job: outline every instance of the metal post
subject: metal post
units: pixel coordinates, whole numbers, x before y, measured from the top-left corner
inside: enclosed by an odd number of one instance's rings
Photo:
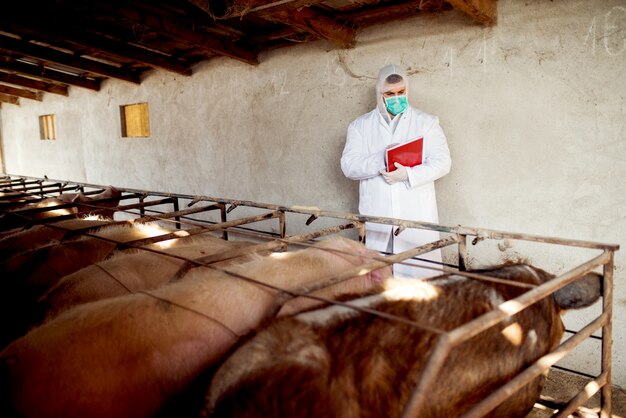
[[[179,207],[179,200],[178,198],[174,198],[173,205],[174,212],[178,212],[180,210]],[[180,216],[176,216],[174,217],[175,223],[175,228],[177,229],[181,229]]]
[[[280,212],[279,223],[279,234],[281,238],[285,238],[286,234],[286,218],[285,213],[282,209]]]
[[[144,206],[142,205],[139,207],[140,217],[144,217],[145,215],[145,213]],[[139,203],[142,204],[143,204],[146,196],[144,193],[143,195],[139,196]]]
[[[6,173],[6,167],[4,157],[3,135],[2,134],[3,129],[2,122],[2,113],[0,109],[0,168],[3,174]]]
[[[218,206],[220,207],[220,211],[221,221],[223,223],[227,222],[227,214],[226,205],[223,203],[219,203]],[[224,229],[222,235],[222,236],[224,240],[228,240],[228,234],[227,229]]]
[[[467,235],[463,234],[458,234],[459,238],[458,251],[458,261],[459,267],[457,268],[461,271],[467,271],[466,259],[467,261]]]
[[[604,278],[603,285],[603,311],[609,319],[603,328],[602,335],[602,352],[601,369],[603,373],[606,373],[607,379],[607,383],[602,387],[600,400],[601,404],[600,418],[610,418],[612,411],[612,394],[611,379],[612,357],[612,320],[613,279],[614,265],[614,252],[605,250],[609,255],[609,260],[604,264],[603,273]]]
[[[366,243],[366,234],[365,223],[363,222],[359,222],[358,224],[359,238],[359,242],[365,245]]]

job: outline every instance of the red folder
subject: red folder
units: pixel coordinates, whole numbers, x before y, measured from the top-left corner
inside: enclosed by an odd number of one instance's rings
[[[408,167],[416,166],[422,164],[423,144],[423,137],[421,137],[393,147],[386,150],[386,158],[387,170],[391,172],[397,169],[394,164],[396,162]]]

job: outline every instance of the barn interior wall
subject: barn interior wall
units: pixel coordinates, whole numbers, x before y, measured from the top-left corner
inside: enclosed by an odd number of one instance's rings
[[[437,182],[441,223],[622,244],[626,244],[626,195],[623,184],[626,173],[626,74],[626,6],[622,0],[583,0],[563,2],[499,0],[497,25],[485,29],[456,11],[432,16],[422,16],[368,28],[359,33],[355,49],[339,50],[323,41],[263,53],[258,67],[223,58],[197,65],[191,78],[160,71],[148,72],[139,86],[121,81],[106,81],[99,93],[71,87],[69,98],[46,93],[42,103],[23,99],[20,106],[2,105],[3,155],[8,173],[171,192],[208,195],[353,212],[358,208],[357,183],[344,178],[338,165],[349,121],[375,107],[374,86],[378,69],[386,63],[398,63],[407,68],[410,80],[409,99],[414,106],[439,116],[449,142],[453,160],[452,173]],[[616,254],[613,383],[626,388],[626,253],[624,249]],[[521,244],[507,242],[492,249],[494,261],[525,256],[557,274],[577,255],[565,248],[532,254]],[[119,106],[146,102],[150,109],[150,138],[121,138]],[[55,114],[57,140],[40,141],[38,115]],[[573,363],[597,367],[597,346],[580,351]]]

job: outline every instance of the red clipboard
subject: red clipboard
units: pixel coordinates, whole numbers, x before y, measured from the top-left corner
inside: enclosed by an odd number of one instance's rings
[[[394,163],[397,162],[406,167],[413,167],[422,164],[423,148],[423,137],[421,137],[393,147],[386,150],[386,157],[385,159],[387,167],[387,171],[390,172],[397,170]]]

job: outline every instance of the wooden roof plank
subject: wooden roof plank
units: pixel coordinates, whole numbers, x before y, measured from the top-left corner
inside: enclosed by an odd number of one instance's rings
[[[496,0],[445,0],[455,8],[471,17],[473,19],[486,26],[496,24],[497,10]]]
[[[102,53],[127,60],[139,62],[154,68],[159,68],[187,76],[191,75],[191,68],[185,64],[169,58],[165,55],[159,54],[121,41],[105,38],[75,27],[71,22],[65,20],[56,22],[52,25],[45,21],[38,20],[30,23],[36,28],[29,27],[13,18],[11,22],[6,21],[0,22],[0,26],[6,30],[19,35],[26,34],[46,43],[55,44],[61,39],[66,43],[68,42],[83,50],[85,55],[97,56]]]
[[[67,86],[55,84],[20,76],[18,75],[0,72],[0,82],[7,83],[27,88],[60,95],[68,96],[68,90]]]
[[[2,93],[0,93],[0,102],[2,102],[17,105],[19,106],[19,99],[18,97]]]
[[[97,6],[103,8],[101,13],[107,13],[110,18],[124,19],[134,25],[139,25],[165,36],[171,37],[175,39],[181,39],[197,47],[209,52],[225,56],[250,64],[258,64],[258,53],[243,46],[237,44],[226,39],[219,38],[211,35],[197,26],[188,25],[183,22],[160,15],[147,12],[144,10],[135,8],[126,4],[122,5],[117,5],[114,9],[107,12],[102,3],[97,2]],[[89,2],[91,6],[95,2]]]
[[[42,101],[42,92],[35,92],[25,89],[17,88],[4,85],[0,84],[0,93],[15,96],[26,98],[33,100]]]
[[[282,22],[296,29],[314,34],[342,48],[346,48],[353,47],[355,42],[355,33],[354,29],[325,16],[308,7],[295,10],[287,10],[276,12],[271,11],[267,14],[263,14],[263,17],[269,20]]]
[[[43,66],[32,65],[16,61],[4,61],[0,60],[0,69],[14,73],[22,74],[38,78],[37,80],[58,82],[95,91],[100,91],[100,80],[96,79],[91,79],[81,76],[76,76],[67,74],[47,68]]]
[[[122,80],[137,84],[139,83],[139,76],[136,72],[126,71],[119,68],[76,56],[53,49],[27,42],[14,39],[7,36],[0,36],[0,47],[5,50],[30,57],[47,62],[59,64],[83,72],[90,73]]]
[[[341,15],[342,20],[349,21],[358,27],[361,27],[413,16],[421,12],[436,12],[452,9],[452,6],[444,2],[436,2],[430,3],[423,0],[412,0],[407,2],[386,6],[382,6],[365,9],[360,9],[356,11],[345,13]]]

